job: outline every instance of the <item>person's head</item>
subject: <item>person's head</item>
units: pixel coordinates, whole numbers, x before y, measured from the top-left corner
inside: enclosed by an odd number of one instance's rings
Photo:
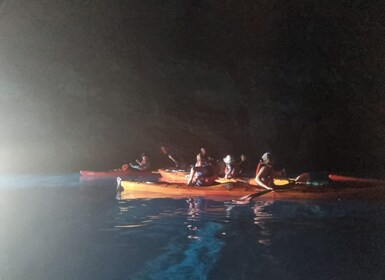
[[[233,157],[232,159],[231,155],[227,155],[224,159],[223,157],[223,160],[225,164],[229,164],[233,163]]]
[[[267,152],[266,153],[262,155],[261,160],[263,162],[267,164],[272,164],[273,162],[273,157],[271,153]]]
[[[148,157],[148,155],[147,154],[143,152],[141,156],[142,156],[142,159],[147,159]]]
[[[202,147],[200,150],[200,153],[204,156],[206,153],[205,148]]]
[[[245,161],[246,159],[246,155],[242,154],[241,157],[241,161]]]

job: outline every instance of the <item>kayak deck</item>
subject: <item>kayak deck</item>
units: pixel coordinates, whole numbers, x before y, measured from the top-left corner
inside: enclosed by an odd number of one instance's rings
[[[158,171],[161,177],[162,181],[167,182],[174,183],[178,183],[182,184],[187,182],[190,174],[191,173],[186,171],[180,170],[173,170],[163,169],[159,169]]]

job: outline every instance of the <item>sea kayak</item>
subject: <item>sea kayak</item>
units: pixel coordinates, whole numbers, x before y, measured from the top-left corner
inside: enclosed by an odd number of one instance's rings
[[[118,184],[117,188],[118,192],[117,198],[122,199],[140,199],[171,198],[175,199],[186,198],[203,197],[208,199],[225,201],[239,198],[259,192],[263,192],[263,195],[257,196],[255,200],[272,200],[270,199],[283,200],[326,199],[385,199],[385,187],[375,186],[360,186],[360,187],[340,185],[314,185],[309,182],[299,184],[293,183],[275,187],[274,191],[267,192],[262,188],[254,186],[245,182],[223,182],[215,185],[202,187],[190,186],[178,183],[158,183],[136,182],[125,180],[118,180]]]
[[[132,180],[154,181],[159,180],[160,176],[159,172],[153,171],[138,171],[130,169],[125,171],[121,170],[99,171],[95,171],[81,170],[80,172],[81,178],[91,179],[106,178],[114,178],[118,177],[129,178]]]
[[[182,184],[187,182],[189,177],[190,172],[189,172],[182,170],[163,169],[159,169],[158,171],[161,177],[161,181],[165,182],[176,183],[180,183]]]
[[[190,177],[190,172],[189,172],[182,170],[177,170],[159,169],[158,172],[160,173],[161,177],[160,181],[171,183],[185,184],[188,180]],[[216,176],[218,175],[213,175],[209,177],[200,178],[199,180],[201,185],[212,185],[218,177]]]
[[[329,179],[335,182],[346,183],[354,184],[359,185],[385,185],[385,180],[374,179],[366,178],[362,178],[346,176],[333,174],[329,174]]]

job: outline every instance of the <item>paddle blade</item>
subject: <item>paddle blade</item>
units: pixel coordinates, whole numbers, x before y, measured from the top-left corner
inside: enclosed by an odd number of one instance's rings
[[[161,146],[161,150],[163,154],[168,154],[168,151],[166,147],[165,146]]]
[[[235,179],[218,178],[217,178],[215,181],[218,183],[222,184],[231,183],[235,183],[239,182]]]
[[[292,183],[290,180],[283,178],[277,179],[279,178],[275,178],[274,181],[274,185],[277,186],[283,186],[288,185]]]
[[[129,165],[127,164],[123,164],[121,168],[123,172],[124,171],[127,171],[129,169]]]
[[[284,186],[288,185],[296,183],[294,182],[296,181],[284,178],[275,178],[273,181],[274,185],[277,186]],[[254,178],[248,180],[247,183],[253,186],[259,186]]]

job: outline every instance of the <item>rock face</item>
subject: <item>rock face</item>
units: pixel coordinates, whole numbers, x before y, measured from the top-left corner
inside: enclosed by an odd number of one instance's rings
[[[217,156],[246,153],[255,161],[266,150],[276,154],[278,164],[296,171],[328,170],[381,176],[385,170],[385,128],[384,63],[383,54],[385,33],[384,4],[380,1],[257,1],[253,0],[227,1],[76,1],[2,0],[0,15],[0,97],[2,170],[68,170],[113,168],[128,160],[133,160],[145,149],[161,164],[160,144],[168,146],[174,154],[192,162],[201,145]]]

